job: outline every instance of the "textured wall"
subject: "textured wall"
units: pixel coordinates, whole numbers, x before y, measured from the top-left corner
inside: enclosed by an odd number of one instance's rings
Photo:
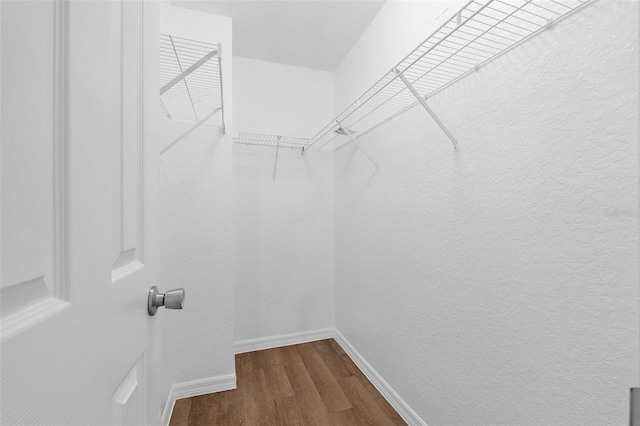
[[[274,148],[236,145],[233,149],[233,206],[235,230],[234,245],[234,317],[235,341],[239,341],[332,327],[334,319],[334,212],[333,157],[331,153],[310,152],[301,157],[299,150],[280,149],[276,180],[272,179],[275,152]],[[333,116],[333,77],[331,73],[238,57],[234,57],[234,83],[235,127],[236,131],[310,137]]]
[[[233,244],[231,153],[231,138],[219,135],[219,127],[203,126],[161,156],[161,181],[163,190],[161,194],[161,222],[162,236],[160,282],[161,291],[183,286],[187,291],[184,310],[162,310],[157,314],[162,316],[162,365],[168,385],[235,373],[233,346],[233,252],[229,249]],[[170,136],[180,135],[191,125],[176,123],[169,127]]]
[[[276,179],[272,179],[275,152],[274,148],[235,145],[233,149],[233,206],[235,230],[234,297],[235,308],[234,323],[236,341],[259,338],[332,327],[334,322],[334,209],[333,156],[331,152],[310,151],[301,157],[299,150],[280,149]]]
[[[233,346],[233,253],[227,248],[233,245],[231,153],[231,138],[219,134],[220,112],[204,125],[161,156],[161,201],[160,224],[161,244],[160,289],[165,290],[178,287],[186,288],[185,309],[180,311],[161,310],[162,332],[162,368],[165,373],[161,399],[165,404],[171,385],[235,373]],[[161,5],[161,32],[192,39],[222,44],[223,85],[227,134],[232,133],[232,66],[231,19],[172,6],[164,1]],[[191,127],[192,123],[169,122],[165,119],[164,139],[158,143],[161,149]]]
[[[599,1],[485,67],[428,101],[460,141],[461,150],[454,154],[451,144],[422,109],[416,107],[361,139],[361,143],[382,165],[378,173],[351,144],[336,154],[336,326],[429,425],[508,424],[570,425],[627,424],[628,390],[638,381],[638,2]],[[611,214],[612,208],[628,212]]]

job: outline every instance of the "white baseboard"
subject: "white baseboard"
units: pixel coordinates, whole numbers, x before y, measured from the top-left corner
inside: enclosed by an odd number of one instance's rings
[[[234,348],[236,354],[297,344],[332,338],[336,341],[375,387],[406,422],[411,426],[428,426],[419,416],[375,370],[337,329],[330,328],[234,342]],[[219,392],[236,388],[236,377],[234,373],[229,375],[216,377],[177,384],[172,386],[162,417],[162,426],[168,426],[176,400],[210,393]]]
[[[234,349],[236,354],[249,352],[297,344],[332,338],[334,337],[334,328],[324,328],[326,329],[321,329],[275,336],[239,341],[234,343]]]
[[[162,415],[161,422],[162,426],[168,426],[170,421],[174,406],[177,399],[185,398],[223,391],[236,389],[236,374],[227,375],[203,379],[176,384],[172,386]]]
[[[336,328],[334,331],[334,338],[337,342],[358,367],[369,380],[378,390],[405,421],[411,426],[428,426],[418,415],[373,368],[347,340]]]

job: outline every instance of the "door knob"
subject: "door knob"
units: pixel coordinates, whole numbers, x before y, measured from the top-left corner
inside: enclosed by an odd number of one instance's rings
[[[148,295],[148,312],[150,316],[154,316],[157,312],[157,308],[163,306],[168,309],[182,309],[184,305],[185,295],[185,290],[182,288],[170,290],[165,293],[160,293],[157,285],[150,288]]]

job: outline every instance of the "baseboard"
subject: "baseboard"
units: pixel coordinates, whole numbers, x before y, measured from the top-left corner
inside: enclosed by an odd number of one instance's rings
[[[332,338],[334,337],[334,328],[324,328],[326,329],[321,329],[275,336],[239,341],[234,343],[234,350],[236,354],[249,352],[297,344]]]
[[[411,426],[428,426],[419,416],[375,370],[337,329],[329,328],[235,342],[234,347],[236,354],[285,346],[332,338],[336,341],[375,387],[406,422]],[[162,417],[162,426],[168,426],[176,400],[210,393],[219,392],[236,388],[236,377],[234,373],[229,375],[216,377],[172,385]]]
[[[176,384],[172,386],[162,415],[161,422],[162,426],[168,426],[170,421],[171,415],[177,399],[185,398],[234,389],[236,388],[236,374],[227,375],[203,379]]]
[[[336,328],[333,336],[336,341],[369,380],[378,390],[403,419],[407,423],[412,426],[428,426],[418,415],[378,373],[374,369],[347,340]]]

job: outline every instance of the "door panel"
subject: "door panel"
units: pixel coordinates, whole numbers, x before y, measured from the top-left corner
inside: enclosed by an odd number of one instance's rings
[[[114,214],[113,222],[117,231],[114,237],[114,260],[112,276],[114,282],[143,265],[142,255],[144,236],[143,217],[139,214],[144,210],[143,201],[139,195],[143,179],[142,175],[143,169],[141,161],[143,152],[142,77],[142,62],[143,47],[139,26],[142,11],[141,2],[117,1],[112,5],[113,10],[112,33],[113,53],[112,65],[114,69],[113,75],[114,103],[113,109],[115,126],[113,127],[115,143],[113,147],[114,172],[114,198],[113,202]]]
[[[129,372],[112,397],[113,405],[113,425],[138,425],[145,424],[145,391],[144,386],[145,380],[144,361],[144,357],[140,357]]]
[[[158,424],[161,405],[150,380],[157,376],[160,316],[148,317],[146,310],[147,288],[157,283],[157,150],[156,146],[157,112],[157,6],[149,1],[44,1],[40,2],[2,1],[1,10],[2,163],[2,283],[1,424]]]
[[[64,172],[62,161],[64,147],[60,132],[63,116],[52,106],[60,102],[61,94],[56,88],[63,84],[63,76],[59,68],[62,58],[62,6],[58,3],[27,3],[8,2],[2,5],[3,13],[2,32],[12,37],[2,37],[2,81],[13,82],[2,86],[2,141],[16,141],[2,145],[2,205],[12,207],[2,209],[2,265],[0,279],[0,309],[2,321],[1,337],[5,339],[69,306],[66,300],[67,284],[64,278],[65,253],[63,249],[63,232],[65,217],[62,183]],[[20,25],[26,20],[40,31],[31,31],[29,26]],[[53,43],[41,43],[44,37]]]

